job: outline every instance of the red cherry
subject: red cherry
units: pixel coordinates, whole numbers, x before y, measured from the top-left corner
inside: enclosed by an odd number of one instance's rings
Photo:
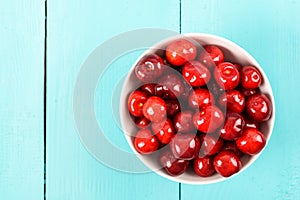
[[[190,134],[188,133],[184,134],[178,133],[172,138],[170,144],[171,150],[175,157],[176,158],[186,160],[191,160],[197,156],[199,152],[200,146],[200,142],[198,138],[195,134]]]
[[[155,88],[155,94],[163,98],[170,98],[175,99],[181,96],[185,89],[182,78],[175,74],[166,74],[166,75],[159,79],[158,82],[159,83]]]
[[[211,69],[215,66],[223,62],[224,62],[224,55],[221,49],[218,47],[214,45],[208,45],[204,46],[204,51],[200,54],[199,59],[199,61],[203,63],[206,66]]]
[[[211,157],[205,156],[207,157],[196,157],[194,161],[193,166],[195,173],[199,176],[204,177],[208,177],[214,174],[215,170],[214,169],[213,162],[213,158]]]
[[[241,72],[242,66],[240,64],[236,63],[234,63],[234,65],[240,73],[240,70]]]
[[[166,99],[165,102],[166,102],[167,112],[168,117],[172,117],[176,115],[181,109],[180,102],[179,104],[178,100],[174,99]]]
[[[188,62],[184,65],[182,72],[182,74],[185,80],[193,87],[197,87],[206,85],[209,82],[210,78],[210,71],[202,64],[198,61],[194,61],[196,60]]]
[[[228,62],[224,62],[217,65],[217,66],[214,71],[214,76],[216,81],[219,85],[221,87],[225,89],[226,90],[231,90],[235,88],[239,84],[240,76],[239,72],[235,66],[232,63]]]
[[[150,130],[148,129],[143,129],[139,130],[135,137],[134,142],[134,146],[136,150],[137,151],[142,154],[150,154],[158,149],[159,145],[159,143],[156,137],[152,135]]]
[[[190,94],[189,99],[189,105],[191,108],[195,108],[198,109],[205,106],[210,105],[212,105],[214,102],[214,98],[213,96],[207,89],[197,88]]]
[[[224,142],[222,138],[219,138],[203,134],[199,137],[201,144],[200,153],[198,153],[205,156],[209,156],[214,155],[220,151],[222,149]]]
[[[174,125],[177,132],[187,133],[188,132],[196,132],[196,130],[193,124],[193,115],[192,111],[187,110],[185,111],[179,112],[174,118]]]
[[[224,116],[222,112],[218,107],[214,106],[206,106],[198,112],[195,113],[193,117],[193,122],[195,127],[200,131],[205,133],[209,133],[213,132],[217,129],[223,124],[224,120]]]
[[[249,117],[258,122],[262,122],[266,121],[270,118],[272,111],[271,102],[267,96],[263,94],[256,94],[249,97],[246,102],[246,111]]]
[[[251,155],[253,155],[258,154],[264,147],[266,143],[266,141],[265,137],[259,130],[252,128],[248,128],[243,131],[243,135],[238,139],[236,141],[237,146],[241,152]]]
[[[223,150],[229,150],[234,152],[237,156],[241,157],[243,154],[238,148],[235,141],[225,141],[223,146]]]
[[[223,127],[220,131],[220,137],[221,137],[226,140],[235,140],[241,136],[242,134],[243,127],[245,126],[245,122],[243,116],[237,113],[232,112],[228,112],[226,115],[226,117],[225,122]]]
[[[187,61],[194,60],[197,54],[196,46],[191,42],[185,39],[179,39],[172,42],[167,46],[166,51],[166,57],[169,63],[170,63],[175,66],[179,66],[184,65]]]
[[[146,118],[143,116],[141,117],[137,117],[135,118],[135,122],[136,126],[142,129],[143,128],[145,128],[149,125],[150,121]]]
[[[253,66],[244,66],[241,71],[241,84],[244,88],[249,89],[253,89],[257,88],[261,85],[262,79],[261,73],[260,73],[258,69]]]
[[[144,92],[148,95],[150,96],[154,96],[155,94],[155,88],[156,84],[152,83],[147,83],[149,84],[145,84],[140,87],[140,90]]]
[[[239,90],[242,95],[247,98],[248,97],[255,94],[259,93],[259,89],[258,88],[254,89],[246,89],[242,87],[239,89]]]
[[[146,93],[136,90],[129,95],[128,100],[128,109],[130,113],[134,116],[138,117],[143,116],[143,111],[142,111],[144,104],[146,101],[148,97],[148,95]]]
[[[143,107],[143,115],[149,120],[153,122],[162,122],[166,119],[167,113],[166,108],[166,104],[164,100],[158,97],[154,96],[153,96],[149,98],[148,98],[145,103]]]
[[[141,59],[141,61],[136,65],[135,70],[136,77],[143,82],[151,82],[158,78],[158,77],[162,75],[163,71],[163,60],[159,56],[155,54],[150,54],[152,55],[148,55]]]
[[[227,91],[220,97],[219,104],[224,107],[226,106],[226,109],[237,113],[242,113],[244,109],[246,101],[244,96],[237,90],[233,90],[231,91]]]
[[[164,151],[160,158],[160,160],[159,158],[161,164],[167,172],[169,174],[172,176],[177,176],[182,174],[187,170],[189,163],[189,161],[187,160],[176,159],[172,153],[168,151]]]
[[[172,137],[175,133],[175,129],[171,120],[169,119],[166,120],[166,121],[159,123],[152,123],[152,130],[155,135],[162,144],[168,144],[170,141]]]
[[[240,158],[233,152],[231,151],[226,150],[221,152],[214,158],[214,167],[217,172],[221,175],[225,177],[228,177],[238,172],[240,169],[242,165]]]

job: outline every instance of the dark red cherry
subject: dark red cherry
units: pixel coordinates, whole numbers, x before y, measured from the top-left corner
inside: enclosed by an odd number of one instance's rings
[[[226,106],[226,109],[237,113],[242,113],[244,109],[246,101],[244,96],[237,90],[230,90],[232,91],[227,91],[220,97],[219,104],[224,107]]]
[[[208,135],[203,134],[199,137],[201,144],[200,153],[199,153],[200,155],[209,156],[214,155],[220,151],[222,149],[223,145],[224,142],[222,138],[220,138]]]
[[[245,118],[245,127],[243,128],[254,128],[259,130],[260,127],[258,122],[254,121],[253,119]]]
[[[128,100],[128,109],[131,114],[136,117],[144,116],[143,115],[143,111],[142,111],[144,104],[146,101],[148,97],[148,95],[146,93],[136,90],[129,95]]]
[[[194,108],[198,109],[208,105],[212,105],[214,103],[214,99],[213,95],[209,92],[209,90],[201,88],[197,88],[190,94],[188,102],[189,102],[189,106],[192,108]]]
[[[155,88],[156,84],[154,83],[147,83],[149,84],[145,84],[140,87],[140,90],[146,93],[146,94],[150,96],[154,96],[155,94]]]
[[[239,90],[242,95],[247,98],[248,97],[255,94],[259,93],[259,89],[258,88],[254,89],[246,89],[242,87],[239,89]]]
[[[166,152],[163,152],[159,159],[162,166],[163,166],[167,173],[171,175],[172,176],[177,176],[182,174],[187,170],[189,163],[189,161],[187,160],[176,159],[173,154],[169,151],[164,151]]]
[[[150,97],[149,97],[144,104],[143,109],[143,115],[149,120],[153,122],[162,122],[166,119],[167,115],[166,104],[164,100],[158,97],[154,96]]]
[[[234,65],[240,73],[240,70],[241,72],[242,66],[240,64],[236,63],[234,63]]]
[[[160,76],[162,75],[163,71],[163,62],[162,58],[155,54],[150,54],[152,55],[148,55],[141,59],[141,61],[136,65],[135,70],[136,77],[143,82],[152,82]]]
[[[204,157],[196,157],[193,164],[194,172],[199,176],[204,177],[208,177],[214,174],[215,170],[214,169],[213,162],[213,158],[208,156]]]
[[[184,133],[186,134],[177,133],[179,134],[173,135],[175,136],[171,139],[170,146],[171,150],[175,157],[176,158],[186,160],[190,160],[194,158],[198,155],[200,147],[200,142],[197,136],[194,134]]]
[[[224,121],[224,116],[222,112],[218,107],[214,106],[207,106],[203,108],[200,111],[195,113],[193,117],[193,122],[195,127],[200,131],[206,133],[211,133],[218,129],[223,123]]]
[[[219,64],[218,64],[214,71],[214,77],[219,86],[225,89],[226,90],[231,90],[238,86],[240,78],[240,76],[239,72],[235,66],[232,63],[228,62],[223,62]]]
[[[192,111],[187,110],[179,112],[176,116],[175,115],[173,122],[174,120],[174,125],[177,132],[187,133],[188,132],[195,132],[196,134],[196,130],[193,124],[193,115]]]
[[[136,126],[142,129],[143,128],[145,128],[149,125],[150,121],[146,118],[143,116],[141,117],[137,117],[135,118],[135,122]]]
[[[225,151],[221,151],[214,159],[214,169],[221,175],[225,177],[228,177],[238,172],[241,168],[242,164],[240,159],[233,151],[223,150]]]
[[[162,144],[168,144],[170,141],[172,137],[175,133],[175,129],[171,120],[169,119],[166,120],[166,121],[158,123],[152,123],[152,130],[154,134]]]
[[[246,102],[246,111],[248,116],[252,119],[258,122],[262,122],[266,121],[270,118],[272,111],[271,101],[269,99],[266,95],[262,94],[256,94],[249,97]]]
[[[175,99],[181,96],[185,89],[182,81],[183,81],[178,75],[174,74],[166,74],[166,75],[159,79],[158,82],[159,83],[155,88],[155,94],[163,98],[171,98]]]
[[[181,66],[185,64],[188,61],[194,60],[197,54],[196,46],[191,42],[185,39],[179,39],[172,42],[167,46],[166,51],[166,57],[169,63],[175,66]]]
[[[243,116],[237,113],[231,112],[227,112],[225,122],[223,127],[220,131],[220,137],[221,137],[226,140],[235,140],[241,136],[242,135],[242,131],[245,125],[245,122]]]
[[[165,100],[167,108],[167,113],[168,117],[172,117],[176,115],[181,109],[180,102],[179,104],[178,100],[174,99],[167,99]]]
[[[204,45],[204,49],[202,52],[199,57],[199,61],[203,63],[206,66],[211,69],[215,67],[217,65],[223,62],[224,62],[224,55],[221,49],[218,47],[214,45],[206,45],[205,47]]]
[[[196,60],[188,62],[187,62],[184,66],[182,70],[182,75],[185,80],[193,87],[197,87],[206,85],[209,82],[210,78],[210,72],[203,64],[198,61],[194,61]]]
[[[253,66],[244,66],[241,71],[241,84],[244,88],[249,89],[253,89],[258,88],[261,84],[262,80],[262,76],[258,69]]]
[[[264,135],[258,130],[254,128],[249,128],[244,130],[242,136],[238,139],[236,141],[237,146],[241,152],[251,155],[253,155],[258,154],[264,147],[266,143],[266,140]]]
[[[159,146],[159,142],[155,136],[153,135],[149,129],[142,129],[137,132],[137,133],[134,140],[134,146],[136,150],[137,151],[142,154],[150,154],[157,150]]]
[[[243,154],[238,148],[236,144],[236,141],[225,141],[223,147],[222,151],[223,150],[229,150],[234,152],[237,156],[241,157]]]

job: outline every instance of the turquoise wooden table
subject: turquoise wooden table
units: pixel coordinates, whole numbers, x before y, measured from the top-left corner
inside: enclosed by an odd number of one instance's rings
[[[150,1],[128,0],[122,1],[72,0],[30,0],[22,1],[14,0],[8,1],[0,0],[0,158],[0,199],[7,200],[27,199],[34,200],[40,199],[59,200],[103,199],[107,200],[128,199],[145,199],[149,200],[168,199],[232,199],[293,200],[300,199],[300,151],[298,126],[299,121],[300,55],[300,1],[292,0],[279,0],[275,1],[265,0],[246,1],[230,0],[226,1],[216,0],[154,0]],[[274,131],[268,146],[258,160],[244,172],[227,181],[208,185],[189,185],[172,182],[154,173],[135,174],[127,173],[112,169],[98,162],[86,149],[80,141],[76,128],[73,115],[73,95],[75,82],[82,64],[96,47],[113,36],[135,29],[148,27],[163,28],[182,33],[201,32],[219,35],[234,41],[252,54],[263,67],[272,85],[276,103],[276,121]],[[107,138],[115,145],[124,150],[129,149],[124,137],[112,122],[106,126]],[[105,116],[101,111],[104,96],[108,93],[109,78],[97,86],[95,106],[96,114],[99,119]],[[134,54],[129,58],[117,61],[112,67],[115,72],[115,76],[119,76],[117,68],[123,66],[128,68],[138,55]]]

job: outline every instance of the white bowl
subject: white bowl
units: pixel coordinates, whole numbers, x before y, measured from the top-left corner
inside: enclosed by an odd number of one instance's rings
[[[210,34],[196,33],[191,33],[172,37],[158,43],[143,53],[137,61],[133,65],[126,78],[123,86],[120,101],[120,117],[123,131],[128,142],[131,148],[140,160],[148,167],[156,173],[168,179],[178,182],[189,184],[208,184],[222,181],[238,175],[253,163],[260,155],[263,151],[256,155],[252,156],[243,156],[242,161],[243,165],[240,171],[232,176],[227,178],[223,177],[217,173],[210,177],[200,177],[195,174],[190,167],[188,171],[179,176],[174,177],[167,174],[165,170],[161,168],[160,164],[157,161],[157,155],[143,155],[138,153],[135,149],[133,143],[133,137],[137,130],[134,124],[127,108],[127,99],[130,92],[139,87],[141,83],[135,76],[134,69],[139,60],[146,55],[156,52],[157,50],[165,47],[168,42],[178,38],[186,37],[198,41],[201,45],[212,44],[221,47],[227,60],[238,63],[242,65],[253,65],[259,69],[263,77],[263,81],[260,87],[261,92],[267,95],[271,100],[272,104],[272,113],[271,117],[268,121],[261,125],[260,129],[266,137],[267,144],[271,136],[274,125],[275,117],[275,104],[272,89],[268,79],[263,69],[255,59],[241,47],[234,43],[224,38]]]

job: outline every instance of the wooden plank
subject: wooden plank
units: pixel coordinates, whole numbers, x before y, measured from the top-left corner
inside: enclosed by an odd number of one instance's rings
[[[235,1],[237,0],[223,1],[218,0],[212,1],[183,0],[182,3],[182,32],[205,32],[220,35],[232,40],[243,47],[255,57],[264,69],[269,78],[272,85],[276,103],[276,121],[274,131],[269,144],[259,159],[250,167],[240,175],[221,183],[203,186],[198,186],[182,185],[182,200],[193,199],[200,196],[204,199],[300,199],[300,161],[297,126],[298,120],[297,112],[299,109],[298,103],[300,96],[299,92],[300,82],[299,78],[300,70],[298,66],[300,61],[299,55],[300,51],[300,28],[294,24],[300,20],[299,12],[300,8],[300,1],[286,1],[280,0],[271,2],[266,0],[262,1]]]
[[[5,1],[0,1],[0,87],[1,94],[0,99],[0,189],[1,199],[25,199],[38,200],[43,199],[44,171],[43,152],[43,88],[44,66],[44,1],[29,0],[22,2],[13,0],[8,3]]]
[[[46,195],[47,199],[111,199],[160,199],[162,195],[167,199],[178,199],[178,184],[169,181],[153,173],[143,174],[130,174],[114,170],[99,163],[88,153],[80,142],[76,129],[73,117],[73,95],[74,87],[81,65],[93,49],[106,40],[117,34],[137,28],[151,27],[166,28],[177,31],[179,27],[179,2],[174,0],[141,2],[137,0],[115,2],[111,1],[97,1],[71,0],[62,1],[54,0],[48,2],[48,17],[47,80],[47,168]],[[102,108],[99,96],[105,97],[107,91],[111,86],[107,80],[96,90],[96,112],[98,119],[102,119],[103,115],[97,110]],[[113,144],[127,151],[129,146],[122,135],[116,134],[107,136]],[[133,54],[128,58],[119,60],[112,66],[117,67],[128,67],[137,58],[137,54]],[[112,122],[105,125],[110,131],[109,133],[120,133],[118,127]],[[114,67],[112,76],[121,76],[124,71]]]

